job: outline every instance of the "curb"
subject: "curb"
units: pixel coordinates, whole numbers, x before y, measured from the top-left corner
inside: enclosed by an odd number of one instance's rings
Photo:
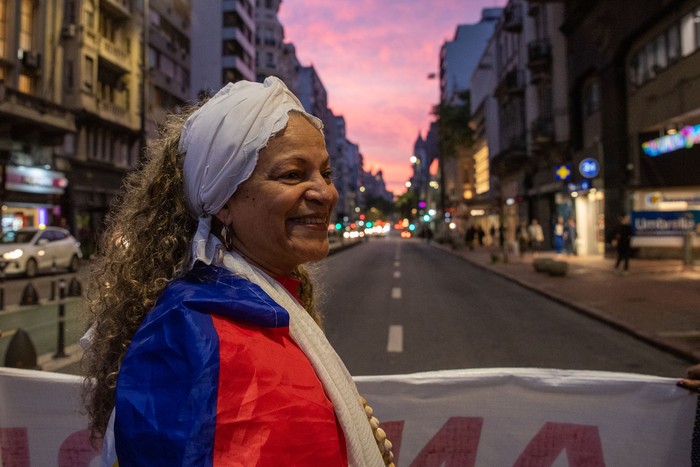
[[[637,330],[627,324],[613,318],[595,309],[574,303],[561,296],[541,289],[527,282],[470,259],[450,249],[434,243],[434,246],[458,257],[474,266],[515,283],[521,286],[550,299],[576,312],[601,322],[668,353],[694,364],[700,361],[700,356],[694,354],[694,352],[686,350],[670,344],[656,337]]]

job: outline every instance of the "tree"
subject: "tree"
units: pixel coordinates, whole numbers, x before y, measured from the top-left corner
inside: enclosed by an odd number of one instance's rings
[[[457,94],[457,98],[454,103],[442,102],[433,107],[432,113],[436,118],[440,173],[440,209],[444,215],[445,209],[445,160],[449,158],[457,158],[467,150],[473,143],[473,134],[469,124],[471,116],[470,107],[470,95],[468,90]]]
[[[448,158],[456,157],[460,151],[471,146],[473,142],[473,132],[469,126],[469,122],[471,117],[470,106],[470,96],[469,91],[463,91],[457,94],[457,103],[452,103],[442,102],[434,107],[432,113],[436,117],[436,121],[438,132],[438,146],[441,156]]]

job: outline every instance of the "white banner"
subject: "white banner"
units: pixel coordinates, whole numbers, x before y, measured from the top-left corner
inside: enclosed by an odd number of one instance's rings
[[[424,467],[517,466],[539,467],[650,466],[690,466],[692,438],[697,396],[676,386],[674,379],[619,373],[522,369],[487,369],[483,370],[456,370],[406,375],[356,377],[358,387],[375,411],[393,444],[398,466]],[[97,466],[97,453],[90,444],[79,396],[81,377],[36,371],[0,368],[0,467],[54,466],[69,467]]]
[[[628,466],[633,467],[690,466],[692,437],[697,395],[675,386],[675,380],[651,376],[603,372],[500,368],[479,370],[454,370],[410,375],[361,377],[355,378],[361,394],[367,399],[395,447],[399,465],[415,467],[469,467],[473,466],[564,467]]]

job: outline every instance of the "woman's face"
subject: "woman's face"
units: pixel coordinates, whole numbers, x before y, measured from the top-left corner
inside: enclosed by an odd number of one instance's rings
[[[217,216],[226,225],[230,225],[233,236],[231,243],[234,249],[272,275],[289,275],[297,265],[310,261],[319,260],[326,256],[329,248],[327,231],[331,212],[339,197],[331,179],[330,161],[321,132],[304,117],[291,112],[286,128],[271,139],[266,147],[260,151],[257,164],[250,178],[241,185]]]

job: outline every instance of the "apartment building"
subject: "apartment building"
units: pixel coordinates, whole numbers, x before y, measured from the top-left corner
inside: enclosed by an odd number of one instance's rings
[[[196,52],[191,57],[190,96],[197,100],[202,94],[215,92],[228,82],[235,82],[243,79],[255,82],[255,37],[256,33],[255,16],[255,5],[252,0],[213,0],[192,2],[191,23],[191,49]]]
[[[63,223],[66,218],[68,180],[64,165],[57,161],[65,135],[76,132],[76,119],[70,109],[65,106],[62,97],[62,29],[61,18],[63,13],[59,5],[27,0],[0,0],[0,167],[2,171],[2,188],[0,199],[3,231],[29,226],[37,226]]]
[[[145,124],[147,143],[157,137],[159,127],[164,121],[168,113],[177,112],[185,105],[192,101],[190,89],[191,17],[191,0],[149,0],[147,16],[148,30],[145,36],[148,47],[145,59],[147,71],[143,90],[146,103]]]

